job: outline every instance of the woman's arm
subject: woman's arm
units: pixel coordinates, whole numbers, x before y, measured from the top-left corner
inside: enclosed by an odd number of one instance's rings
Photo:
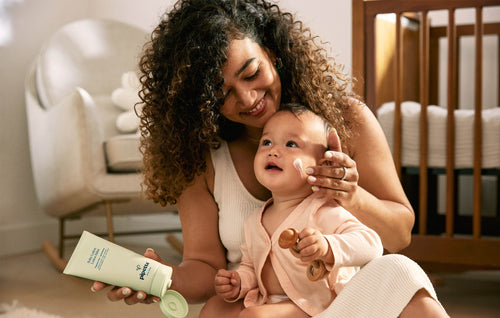
[[[225,251],[219,237],[218,226],[218,208],[211,193],[213,188],[213,168],[211,162],[207,162],[207,172],[203,175],[196,178],[195,183],[185,190],[178,200],[177,205],[182,226],[184,247],[183,260],[179,266],[174,269],[172,288],[178,291],[191,302],[198,302],[205,301],[211,296],[215,294],[214,285],[214,278],[218,269],[226,267],[226,260]]]
[[[218,226],[218,209],[212,195],[213,183],[213,170],[212,163],[208,159],[207,170],[204,174],[196,177],[193,184],[187,187],[177,201],[177,206],[182,226],[183,240],[184,245],[182,262],[177,266],[170,265],[152,251],[148,250],[145,255],[167,265],[172,266],[173,270],[171,288],[181,293],[191,303],[206,301],[210,296],[214,295],[214,278],[218,269],[226,267],[225,251],[219,239]],[[115,287],[108,292],[108,298],[112,301],[124,300],[128,305],[139,303],[151,303],[156,298],[150,295],[146,296],[143,291],[133,292],[127,287]],[[93,286],[93,290],[98,291],[104,289],[106,285],[96,281]]]
[[[414,212],[404,192],[395,168],[393,158],[383,132],[375,116],[365,105],[355,100],[350,100],[356,122],[356,126],[349,145],[350,156],[340,152],[340,144],[337,140],[337,149],[332,149],[330,158],[331,166],[321,166],[313,167],[313,174],[317,180],[310,184],[322,186],[321,191],[327,191],[337,202],[354,215],[362,222],[377,232],[381,238],[384,248],[391,252],[396,252],[407,246],[411,239],[411,232],[414,222]],[[347,168],[345,180],[339,180],[344,174],[342,166]]]

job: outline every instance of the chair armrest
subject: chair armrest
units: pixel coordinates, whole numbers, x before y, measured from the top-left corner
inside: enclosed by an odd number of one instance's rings
[[[26,90],[26,100],[32,167],[36,191],[40,204],[48,214],[59,215],[80,209],[91,204],[101,201],[88,185],[90,180],[100,174],[106,173],[106,168],[103,150],[103,135],[93,100],[87,92],[81,88],[77,88],[59,103],[47,110],[42,108],[32,91]]]

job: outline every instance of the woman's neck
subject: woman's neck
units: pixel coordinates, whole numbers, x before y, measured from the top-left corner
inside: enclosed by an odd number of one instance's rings
[[[258,145],[262,134],[262,128],[248,127],[246,127],[245,133],[243,137],[243,138],[251,144]]]

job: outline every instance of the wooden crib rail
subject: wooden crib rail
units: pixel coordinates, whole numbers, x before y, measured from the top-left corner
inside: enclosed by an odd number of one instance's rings
[[[476,7],[475,32],[475,105],[474,128],[474,152],[473,183],[473,238],[478,240],[481,236],[481,197],[482,189],[481,174],[482,152],[482,78],[482,71],[483,39],[484,33],[482,7]]]
[[[450,1],[428,0],[353,0],[353,75],[366,84],[356,92],[365,99],[368,106],[375,112],[377,106],[376,69],[376,38],[375,21],[377,14],[394,13],[396,17],[395,28],[394,70],[394,142],[393,155],[398,175],[402,175],[402,125],[401,104],[403,100],[403,82],[405,78],[403,71],[403,46],[401,20],[404,15],[411,14],[413,18],[417,17],[419,24],[419,83],[418,94],[421,106],[420,121],[420,151],[418,217],[417,221],[418,233],[413,234],[412,243],[403,253],[418,261],[427,263],[450,264],[479,268],[500,268],[500,237],[487,238],[482,235],[481,223],[483,219],[481,213],[482,179],[482,98],[483,38],[485,34],[496,34],[500,38],[500,22],[483,24],[483,7],[500,5],[500,0],[458,0]],[[464,35],[473,35],[475,40],[474,83],[474,131],[473,192],[473,207],[471,227],[471,237],[457,237],[455,230],[457,171],[455,167],[455,117],[454,112],[458,104],[458,59],[459,51],[458,38]],[[429,235],[427,227],[428,223],[429,168],[428,163],[428,131],[427,108],[430,100],[431,66],[431,43],[436,44],[437,40],[431,38],[431,34],[446,37],[448,45],[447,66],[447,89],[446,154],[445,229],[443,235]],[[448,23],[437,32],[430,31],[429,12],[436,10],[448,10]],[[473,8],[475,12],[475,24],[465,26],[456,24],[455,11],[461,8]]]
[[[427,107],[429,103],[429,62],[430,58],[429,53],[429,42],[430,31],[429,20],[427,11],[423,11],[421,20],[419,48],[420,65],[419,70],[419,82],[421,107],[420,126],[420,132],[428,132],[428,126]],[[427,231],[428,192],[428,133],[420,133],[420,152],[419,183],[419,216],[418,220],[419,224],[419,234],[424,235]]]

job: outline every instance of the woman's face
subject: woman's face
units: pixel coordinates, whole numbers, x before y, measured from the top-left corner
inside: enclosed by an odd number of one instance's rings
[[[253,127],[262,128],[267,121],[277,110],[280,104],[281,96],[281,82],[274,64],[275,58],[273,54],[248,38],[240,40],[233,40],[230,45],[227,54],[228,58],[222,69],[224,80],[224,84],[222,88],[224,95],[224,103],[220,111],[229,120]]]

